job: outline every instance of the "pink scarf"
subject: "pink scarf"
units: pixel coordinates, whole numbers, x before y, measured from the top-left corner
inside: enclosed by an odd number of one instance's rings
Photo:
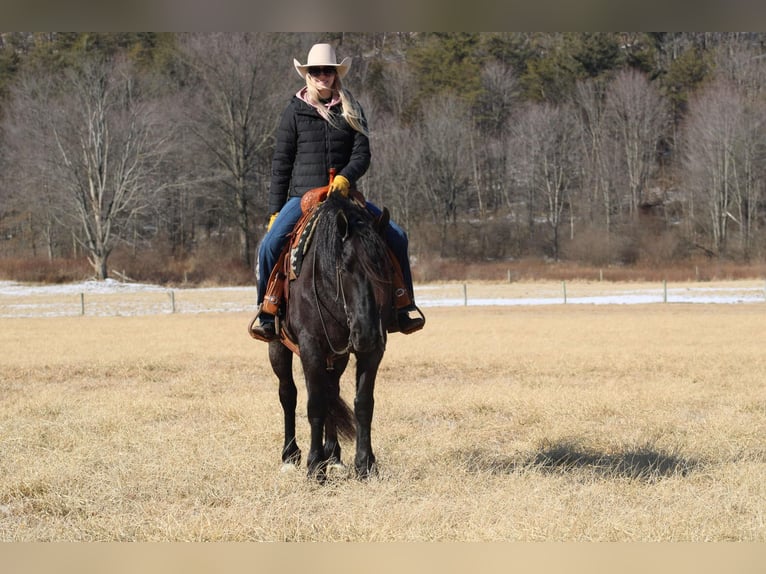
[[[305,86],[296,93],[297,97],[308,104],[314,107],[319,107],[319,105],[323,105],[328,109],[341,101],[339,96],[337,92],[333,92],[333,96],[330,101],[324,104],[320,102],[318,105],[314,104],[307,99],[308,88]]]

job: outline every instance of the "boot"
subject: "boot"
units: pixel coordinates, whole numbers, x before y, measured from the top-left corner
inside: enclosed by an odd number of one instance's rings
[[[274,316],[266,313],[261,313],[260,315],[256,315],[249,327],[249,332],[252,337],[261,341],[270,342],[278,339],[279,337],[276,331],[274,319]],[[260,316],[260,324],[255,325],[256,319]]]
[[[422,329],[425,324],[425,317],[418,307],[412,304],[397,311],[397,320],[399,331],[403,334],[409,334]],[[409,317],[409,311],[416,311],[421,316],[417,317]]]

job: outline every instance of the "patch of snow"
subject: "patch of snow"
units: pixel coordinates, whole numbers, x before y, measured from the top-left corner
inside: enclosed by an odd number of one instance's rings
[[[111,316],[182,313],[231,313],[255,311],[256,290],[254,286],[234,287],[181,288],[172,289],[155,285],[105,280],[56,285],[39,285],[0,281],[0,317],[48,317],[81,315],[84,302],[86,315]],[[461,297],[454,296],[461,286],[422,285],[414,287],[419,307],[497,306],[572,305],[622,305],[668,303],[728,304],[763,303],[766,299],[766,292],[763,287],[753,287],[732,283],[732,287],[695,286],[667,289],[657,288],[637,289],[591,296],[576,296],[576,286],[564,301],[564,293],[553,295],[549,285],[542,287],[537,296],[509,298],[472,297],[470,284]],[[125,295],[125,298],[99,298],[98,295]],[[138,298],[138,294],[157,294]],[[602,291],[609,291],[608,284]]]
[[[111,279],[100,281],[93,280],[76,283],[49,285],[40,285],[24,284],[8,281],[0,281],[0,295],[18,296],[41,295],[91,294],[131,293],[138,292],[168,292],[167,288],[154,285],[135,283],[124,283]]]

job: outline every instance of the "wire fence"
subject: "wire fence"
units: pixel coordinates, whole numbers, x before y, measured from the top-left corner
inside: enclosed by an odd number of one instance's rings
[[[589,282],[469,283],[451,283],[415,285],[416,304],[423,307],[550,305],[571,305],[575,304],[608,305],[669,303],[749,304],[766,302],[766,285],[762,280],[707,283],[670,284]],[[171,289],[153,286],[113,282],[104,283],[88,282],[83,284],[62,286],[27,286],[10,283],[0,283],[0,317],[121,316],[186,313],[223,313],[256,312],[256,292],[254,287],[184,288]]]

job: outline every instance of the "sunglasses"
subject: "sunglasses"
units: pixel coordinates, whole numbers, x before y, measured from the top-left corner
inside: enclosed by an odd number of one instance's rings
[[[327,67],[322,67],[316,66],[318,67],[308,67],[308,73],[312,76],[317,77],[322,74],[330,75],[335,74],[336,70],[335,67],[325,66]]]

